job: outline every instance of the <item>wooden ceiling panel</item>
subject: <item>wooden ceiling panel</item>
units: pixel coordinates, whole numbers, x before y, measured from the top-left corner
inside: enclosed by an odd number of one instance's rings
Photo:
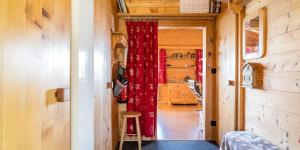
[[[126,0],[126,3],[130,13],[178,13],[179,11],[179,0]]]
[[[202,40],[203,31],[198,29],[160,29],[158,33],[158,37],[159,41],[158,40],[159,46],[160,47],[165,47],[163,48],[170,47],[176,47],[181,48],[179,47],[188,48],[193,47],[202,48],[203,38]]]

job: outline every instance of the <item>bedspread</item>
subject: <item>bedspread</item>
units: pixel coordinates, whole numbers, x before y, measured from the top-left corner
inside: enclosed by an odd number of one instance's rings
[[[259,137],[253,133],[249,131],[233,131],[228,133],[223,137],[223,138],[222,142],[220,146],[220,150],[279,150],[279,148],[278,147],[263,139]]]

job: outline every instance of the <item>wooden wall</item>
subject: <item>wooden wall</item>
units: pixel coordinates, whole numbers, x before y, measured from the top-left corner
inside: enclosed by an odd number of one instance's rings
[[[267,52],[266,56],[260,59],[256,59],[249,61],[263,64],[264,68],[263,89],[246,89],[246,130],[252,130],[257,134],[277,145],[281,148],[293,150],[300,149],[300,96],[300,44],[300,0],[252,0],[246,7],[246,15],[264,6],[267,8],[268,27],[267,42]]]
[[[0,0],[0,7],[0,79],[0,102],[1,106],[0,111],[0,149],[7,150],[39,150],[43,149],[52,150],[65,150],[70,149],[70,102],[57,102],[54,97],[55,89],[61,87],[69,87],[70,61],[70,39],[69,35],[70,25],[70,0],[62,0],[58,1],[46,0]]]
[[[94,36],[95,34],[94,47],[94,72],[95,102],[95,150],[108,150],[113,149],[112,140],[112,118],[111,114],[112,98],[112,90],[106,88],[106,83],[111,82],[112,78],[111,67],[111,34],[111,23],[112,1],[104,0],[95,0],[95,8],[94,6],[95,13]]]
[[[217,72],[218,74],[217,81],[217,85],[218,97],[217,95],[218,103],[218,142],[221,142],[223,137],[227,132],[235,130],[235,105],[236,95],[235,86],[228,85],[228,81],[235,81],[236,77],[235,70],[236,59],[235,61],[236,48],[237,48],[235,43],[237,38],[235,32],[236,34],[236,15],[234,14],[225,7],[224,7],[223,11],[218,17],[216,22],[217,36],[216,42],[217,48],[216,46],[217,56],[217,64],[218,68]]]
[[[128,11],[131,13],[178,13],[179,11],[179,0],[141,0],[126,0],[127,8],[128,6]]]
[[[159,47],[164,48],[168,48],[172,49],[177,48],[183,48],[181,49],[189,48],[193,49],[198,48],[202,48],[203,44],[202,45],[203,41],[202,34],[203,34],[201,29],[187,29],[189,28],[184,29],[184,28],[185,27],[181,28],[175,29],[177,28],[171,29],[159,29],[158,36],[159,37],[158,41]]]

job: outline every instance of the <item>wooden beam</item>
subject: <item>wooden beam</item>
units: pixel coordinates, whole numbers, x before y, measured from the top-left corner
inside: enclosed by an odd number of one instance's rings
[[[178,7],[179,9],[179,3],[167,3],[169,4],[161,3],[127,3],[127,7],[131,8],[138,7],[144,7],[149,8],[153,7],[157,8],[161,8],[174,7]]]
[[[240,3],[244,6],[245,6],[252,0],[218,0],[224,3]]]
[[[239,48],[238,52],[238,86],[238,112],[237,127],[239,131],[245,130],[245,90],[242,86],[242,77],[243,79],[242,73],[241,71],[244,64],[243,53],[243,34],[243,30],[242,32],[243,26],[244,13],[243,11],[238,14],[238,44],[239,42],[238,47]]]
[[[232,13],[237,14],[241,12],[241,10],[242,12],[244,8],[242,3],[229,3],[228,5],[228,9],[232,11]]]
[[[123,13],[119,13],[118,16],[119,18],[124,19],[169,19],[173,20],[174,19],[184,19],[182,20],[190,19],[196,20],[198,19],[209,20],[213,20],[219,15],[215,13],[194,13],[190,14],[180,13],[169,14],[165,13],[129,13],[127,14]]]

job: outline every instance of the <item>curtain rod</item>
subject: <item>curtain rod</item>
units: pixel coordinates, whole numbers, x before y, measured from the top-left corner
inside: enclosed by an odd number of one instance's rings
[[[199,18],[191,17],[149,17],[151,16],[147,17],[132,17],[126,16],[128,17],[120,17],[120,18],[125,20],[129,19],[144,20],[215,20],[215,18],[209,17],[203,17]]]
[[[214,20],[217,15],[218,14],[210,14],[206,13],[202,14],[167,14],[120,14],[122,13],[118,14],[118,17],[122,19],[140,19],[147,20],[151,19],[160,20]]]

